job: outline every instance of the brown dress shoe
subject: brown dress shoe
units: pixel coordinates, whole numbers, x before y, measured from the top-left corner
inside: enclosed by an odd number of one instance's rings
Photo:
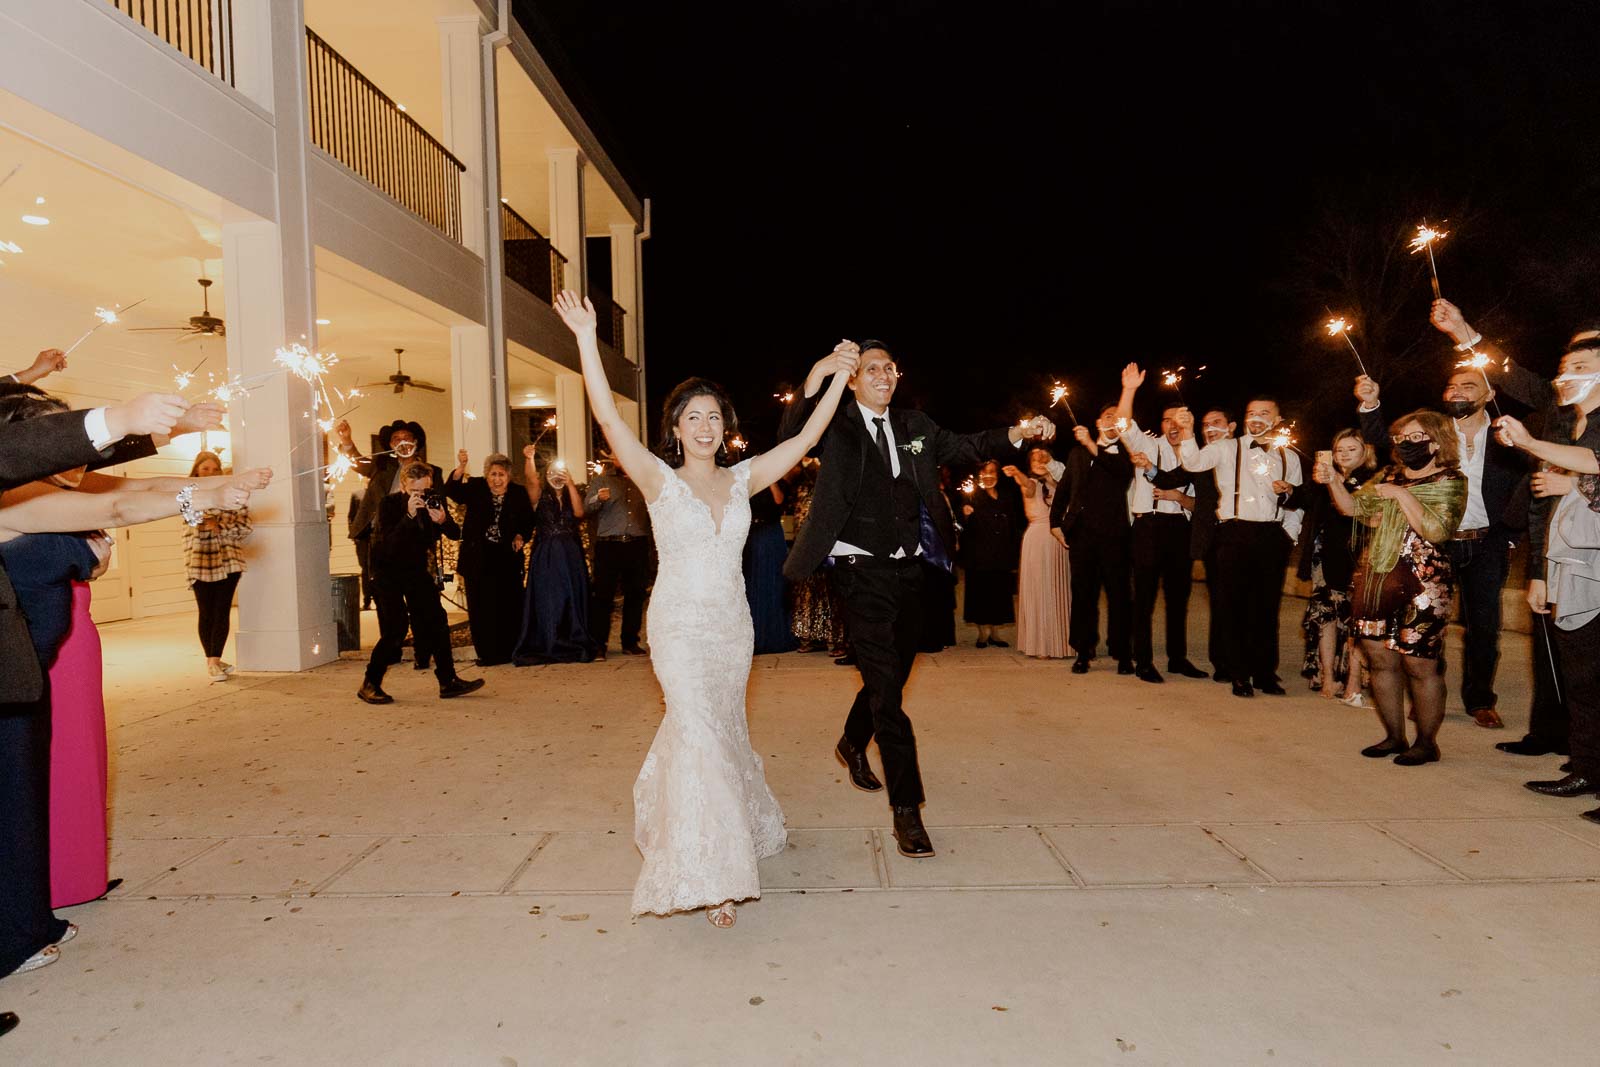
[[[1498,729],[1504,728],[1504,723],[1494,707],[1475,709],[1471,714],[1476,724],[1480,727]]]

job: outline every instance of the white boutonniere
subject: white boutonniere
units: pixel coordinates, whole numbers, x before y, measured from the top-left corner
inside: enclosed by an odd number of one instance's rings
[[[910,443],[899,446],[900,450],[906,451],[913,455],[920,455],[924,449],[925,435],[919,435],[913,439]]]

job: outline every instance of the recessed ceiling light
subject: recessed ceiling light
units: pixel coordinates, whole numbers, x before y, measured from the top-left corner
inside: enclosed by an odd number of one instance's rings
[[[538,394],[534,393],[528,393],[524,394],[524,398],[532,400],[538,398]]]
[[[42,205],[46,202],[44,197],[40,196],[36,197],[35,204],[38,205]]]
[[[43,226],[48,225],[50,221],[47,217],[29,214],[21,216],[21,221],[27,224],[37,226]]]
[[[315,320],[317,325],[323,325],[323,326],[331,324],[331,320],[326,318],[319,318]]]

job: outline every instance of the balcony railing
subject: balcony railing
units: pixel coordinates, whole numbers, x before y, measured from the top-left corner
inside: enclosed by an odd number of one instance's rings
[[[111,5],[153,34],[230,86],[235,85],[233,54],[232,0],[107,0]]]
[[[376,86],[308,27],[306,31],[311,135],[313,143],[454,240],[461,241],[461,209],[460,182],[465,166]]]
[[[620,354],[625,349],[624,332],[625,311],[609,294],[598,291],[591,291],[588,295],[597,312],[597,335],[599,340],[609,345]]]
[[[506,275],[547,303],[553,303],[554,296],[564,287],[564,271],[566,259],[550,242],[509,205],[501,203],[502,235]]]

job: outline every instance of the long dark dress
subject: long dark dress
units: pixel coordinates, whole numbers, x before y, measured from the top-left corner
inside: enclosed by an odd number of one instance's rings
[[[787,588],[782,569],[788,550],[781,523],[782,507],[767,489],[750,498],[752,524],[743,551],[743,569],[746,595],[752,615],[755,654],[783,653],[794,650],[796,643],[791,627],[786,597]]]
[[[588,627],[589,581],[577,525],[567,490],[558,491],[546,486],[534,511],[534,537],[529,559],[522,625],[512,659],[519,666],[567,662],[591,662],[597,649]]]
[[[1301,625],[1306,641],[1302,675],[1314,690],[1322,688],[1320,646],[1325,626],[1336,626],[1334,680],[1342,684],[1348,678],[1350,622],[1349,590],[1358,548],[1354,538],[1360,530],[1351,517],[1343,515],[1333,504],[1327,489],[1315,482],[1307,488],[1306,514],[1301,537],[1302,552],[1297,570],[1298,577],[1313,584]],[[1358,467],[1343,478],[1346,489],[1353,493],[1376,472],[1370,467]]]
[[[470,631],[481,667],[509,662],[522,629],[524,592],[522,551],[513,549],[514,538],[531,539],[535,515],[524,488],[514,483],[497,499],[483,478],[457,479],[453,471],[443,487],[446,497],[466,507],[457,571],[465,580]]]
[[[986,626],[1009,624],[1015,621],[1013,594],[1017,588],[1015,576],[1023,524],[1015,502],[1004,486],[998,486],[996,498],[979,488],[968,500],[974,512],[963,519],[961,547],[965,578],[964,621]]]

